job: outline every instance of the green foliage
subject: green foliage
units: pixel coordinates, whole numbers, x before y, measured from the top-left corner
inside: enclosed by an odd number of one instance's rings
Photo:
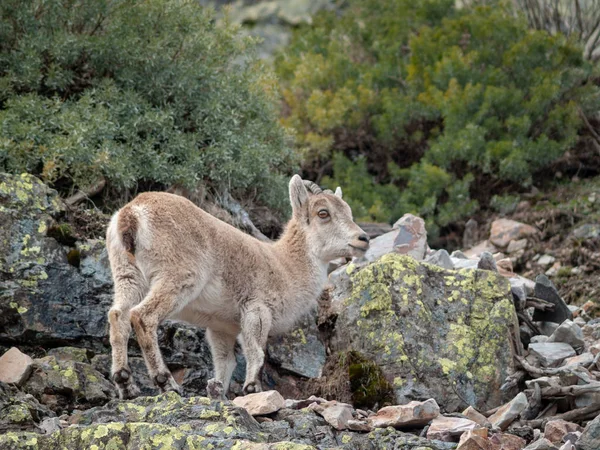
[[[216,190],[244,192],[257,191],[258,200],[280,208],[285,202],[285,180],[281,172],[289,171],[294,163],[294,154],[287,144],[283,129],[277,122],[274,76],[251,57],[253,42],[240,36],[229,23],[218,24],[210,10],[204,9],[194,0],[126,0],[70,1],[6,0],[0,7],[0,169],[12,172],[28,171],[61,188],[85,187],[104,177],[117,189],[135,189],[139,183],[164,187],[174,185],[193,188],[201,181]]]
[[[500,6],[454,9],[454,1],[434,0],[415,2],[404,0],[351,0],[345,14],[338,20],[329,12],[315,19],[314,26],[298,30],[288,51],[277,59],[277,70],[283,81],[283,95],[287,105],[284,123],[294,128],[307,172],[333,158],[331,177],[325,180],[330,185],[341,184],[349,201],[360,211],[357,217],[379,220],[409,212],[424,215],[432,232],[474,213],[481,201],[490,202],[489,185],[527,186],[536,172],[548,166],[577,143],[581,112],[588,113],[600,108],[600,93],[591,81],[594,69],[582,56],[581,48],[560,34],[552,36],[542,31],[531,31],[524,19],[518,18]]]

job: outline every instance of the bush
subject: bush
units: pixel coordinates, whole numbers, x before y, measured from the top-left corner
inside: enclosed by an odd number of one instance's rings
[[[478,7],[455,10],[452,2],[441,0],[413,2],[407,0],[351,1],[341,20],[336,20],[331,13],[320,15],[313,27],[298,30],[287,52],[277,58],[277,70],[283,81],[283,95],[287,104],[284,123],[295,128],[304,159],[304,170],[310,173],[314,167],[325,165],[331,176],[324,181],[333,184],[344,181],[349,201],[372,219],[380,220],[387,215],[395,220],[400,213],[411,212],[424,216],[432,233],[472,214],[481,202],[489,202],[491,186],[528,186],[532,181],[532,175],[560,157],[577,142],[581,111],[587,113],[600,107],[599,90],[589,81],[594,69],[582,56],[581,48],[560,34],[554,36],[529,29],[525,20],[500,7]]]
[[[203,8],[195,0],[99,1],[92,2],[51,0],[47,2],[7,0],[0,7],[0,169],[11,172],[27,171],[41,177],[66,193],[75,187],[84,188],[104,178],[117,190],[136,190],[139,186],[156,187],[181,186],[192,189],[202,182],[216,190],[243,193],[257,192],[258,200],[277,207],[286,204],[284,173],[294,165],[294,155],[277,120],[275,104],[277,91],[272,74],[252,58],[252,41],[242,37],[229,24],[218,25],[211,11]]]

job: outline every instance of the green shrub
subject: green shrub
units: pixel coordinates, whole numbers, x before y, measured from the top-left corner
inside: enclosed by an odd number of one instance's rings
[[[269,205],[279,207],[286,203],[284,172],[290,171],[294,163],[294,154],[277,119],[276,99],[277,91],[272,74],[252,58],[252,41],[242,37],[227,22],[219,26],[211,11],[201,7],[196,0],[130,0],[66,1],[5,0],[0,8],[0,169],[12,172],[26,171],[40,176],[65,192],[76,187],[84,188],[103,177],[117,190],[137,189],[138,185],[161,187],[175,185],[192,188],[203,182],[213,189],[252,194]]]
[[[393,219],[407,211],[426,217],[430,231],[434,232],[473,213],[482,201],[488,204],[493,186],[516,187],[530,185],[534,174],[556,160],[577,142],[581,114],[599,110],[600,97],[597,87],[590,82],[595,68],[582,57],[581,48],[562,35],[530,30],[525,20],[498,6],[454,9],[454,2],[439,0],[416,2],[405,0],[352,0],[339,21],[330,13],[321,15],[312,27],[297,30],[289,50],[276,61],[286,105],[284,123],[294,128],[307,173],[331,160],[329,184],[343,183],[349,201],[358,205],[362,215],[379,220],[388,215]],[[342,154],[350,160],[342,160],[336,153]]]

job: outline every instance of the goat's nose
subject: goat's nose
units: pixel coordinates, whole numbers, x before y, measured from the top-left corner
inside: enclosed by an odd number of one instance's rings
[[[361,241],[368,243],[369,243],[369,236],[365,233],[362,234],[358,236],[358,240]]]

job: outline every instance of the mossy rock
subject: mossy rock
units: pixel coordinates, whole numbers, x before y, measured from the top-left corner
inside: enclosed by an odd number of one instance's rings
[[[361,269],[348,270],[349,281],[343,293],[337,295],[342,302],[333,340],[333,349],[343,353],[355,351],[374,359],[394,388],[395,400],[401,404],[411,400],[433,398],[447,411],[452,412],[466,407],[467,403],[478,408],[489,409],[505,401],[499,388],[508,374],[513,370],[513,347],[510,333],[518,327],[508,281],[495,272],[472,270],[449,271],[429,264],[419,263],[410,257],[396,254],[387,254],[375,262]]]

